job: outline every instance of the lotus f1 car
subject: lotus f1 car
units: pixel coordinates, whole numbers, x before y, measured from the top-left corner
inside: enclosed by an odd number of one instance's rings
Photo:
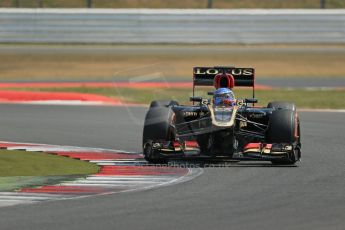
[[[143,133],[143,153],[146,160],[152,163],[165,163],[170,159],[210,159],[261,160],[270,161],[274,164],[294,164],[301,159],[301,145],[300,124],[295,105],[289,102],[271,102],[265,107],[254,107],[255,102],[256,104],[254,83],[255,79],[254,69],[250,68],[220,67],[195,67],[193,77],[193,96],[189,99],[194,103],[190,105],[181,105],[177,102],[172,100],[162,101],[153,101],[146,115]],[[253,87],[253,98],[237,99],[232,90],[236,87]],[[214,90],[208,93],[209,98],[198,97],[194,95],[195,86],[214,86]]]

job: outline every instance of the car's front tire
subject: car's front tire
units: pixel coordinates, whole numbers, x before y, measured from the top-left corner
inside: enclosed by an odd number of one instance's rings
[[[267,108],[272,108],[276,110],[282,109],[293,110],[291,111],[296,111],[296,107],[294,103],[289,102],[277,101],[272,101],[274,102],[269,102],[267,106]]]
[[[288,109],[279,109],[273,111],[269,119],[269,124],[267,132],[266,137],[268,143],[287,143],[297,146],[297,149],[293,149],[285,158],[279,159],[275,159],[271,161],[274,164],[286,165],[290,165],[294,164],[299,160],[300,156],[300,149],[298,146],[300,145],[300,134],[299,121],[296,112],[292,110]]]
[[[143,151],[145,159],[151,163],[165,163],[165,160],[157,156],[152,149],[152,142],[157,140],[164,141],[173,141],[175,137],[174,122],[175,115],[171,107],[167,107],[163,105],[156,105],[151,107],[147,113],[145,119],[143,135],[143,141],[142,143],[143,147]]]
[[[166,159],[156,156],[155,151],[152,147],[152,144],[148,143],[146,143],[143,149],[143,153],[144,157],[145,160],[152,164],[166,164],[168,163],[167,159]]]

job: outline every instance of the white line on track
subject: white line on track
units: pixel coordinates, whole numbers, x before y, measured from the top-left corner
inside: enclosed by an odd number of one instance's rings
[[[35,203],[35,201],[31,201],[15,200],[3,200],[5,201],[0,201],[0,207],[4,207],[17,205],[22,204],[20,205],[27,204],[31,204]]]
[[[37,197],[31,196],[26,196],[20,195],[22,196],[14,195],[15,196],[9,195],[1,195],[0,197],[0,201],[5,200],[24,200],[37,201],[41,201],[55,199],[52,197],[36,196]],[[58,199],[57,197],[56,199]]]

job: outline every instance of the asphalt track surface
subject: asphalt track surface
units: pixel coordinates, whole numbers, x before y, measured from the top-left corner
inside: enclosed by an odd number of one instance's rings
[[[307,229],[345,229],[345,192],[344,113],[324,113],[304,112],[300,114],[302,125],[303,160],[298,167],[273,167],[264,163],[243,163],[217,168],[204,168],[204,174],[191,181],[173,186],[144,191],[93,197],[82,199],[49,202],[0,208],[0,230],[11,229],[154,229]],[[132,151],[139,151],[143,119],[146,108],[96,107],[88,107],[21,105],[0,105],[0,139],[4,140],[110,148],[124,149]]]

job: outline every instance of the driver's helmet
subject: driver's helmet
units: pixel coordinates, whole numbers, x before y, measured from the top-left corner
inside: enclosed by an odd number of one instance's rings
[[[218,88],[214,93],[214,105],[217,106],[228,106],[230,107],[235,105],[235,97],[233,93],[230,89],[226,88]]]

